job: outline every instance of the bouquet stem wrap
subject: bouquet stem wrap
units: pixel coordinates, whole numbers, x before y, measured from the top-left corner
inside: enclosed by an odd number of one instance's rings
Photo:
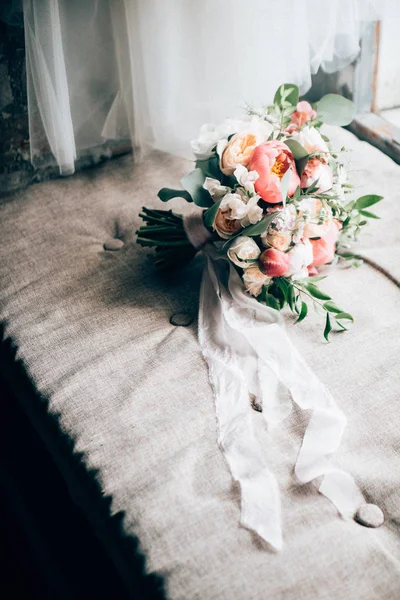
[[[220,255],[213,245],[207,243],[209,234],[203,225],[203,238],[198,219],[187,216],[183,223],[190,239],[196,237],[196,245],[206,254],[207,262],[201,287],[199,317],[199,339],[203,354],[208,364],[210,379],[214,391],[217,416],[219,424],[219,443],[235,480],[239,482],[241,489],[241,524],[248,529],[253,530],[278,551],[282,546],[281,506],[278,484],[265,459],[265,452],[254,434],[251,417],[250,395],[254,395],[263,407],[262,413],[269,426],[277,423],[290,413],[291,401],[281,397],[279,390],[281,385],[288,389],[294,402],[302,409],[312,411],[295,467],[295,473],[300,482],[307,483],[318,477],[323,477],[318,490],[333,503],[344,518],[352,518],[360,504],[365,501],[352,476],[330,464],[329,458],[339,447],[347,419],[336,404],[332,396],[300,356],[285,332],[279,312],[256,301],[245,294],[240,277],[224,253]]]

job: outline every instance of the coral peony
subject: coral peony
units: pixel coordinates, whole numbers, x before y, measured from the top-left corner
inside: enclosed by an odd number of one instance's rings
[[[283,202],[281,191],[281,180],[285,173],[290,169],[291,174],[288,189],[288,195],[292,196],[300,183],[300,179],[297,173],[292,152],[283,142],[273,140],[264,143],[255,148],[252,154],[247,168],[251,171],[255,170],[259,176],[255,183],[255,190],[263,200],[272,204]]]

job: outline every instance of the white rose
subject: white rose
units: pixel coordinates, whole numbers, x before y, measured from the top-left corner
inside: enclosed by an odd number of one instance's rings
[[[257,296],[261,293],[263,286],[267,285],[271,280],[271,278],[264,274],[259,268],[258,264],[254,263],[245,269],[243,276],[243,280],[245,287],[248,292],[254,296]]]
[[[255,181],[259,178],[259,174],[255,171],[249,171],[246,167],[242,165],[238,165],[235,170],[233,174],[237,180],[240,185],[249,193],[254,194],[255,192],[254,185]]]
[[[304,273],[304,269],[310,265],[313,261],[313,253],[312,244],[307,240],[295,245],[292,250],[289,251],[287,255],[289,259],[289,267],[286,276],[292,276],[294,279],[303,278],[298,276]]]
[[[233,242],[230,246],[228,252],[228,256],[231,261],[236,265],[240,267],[245,268],[250,265],[245,261],[255,260],[258,258],[261,252],[259,248],[253,239],[249,237],[245,236],[238,236]]]
[[[210,194],[213,197],[214,201],[217,201],[229,192],[230,188],[226,186],[221,185],[221,183],[216,179],[206,177],[203,186]]]
[[[309,154],[312,152],[320,152],[324,153],[330,151],[326,143],[317,129],[313,127],[309,127],[305,126],[302,130],[291,135],[290,138],[295,140],[301,144]]]
[[[248,200],[246,206],[247,211],[245,216],[241,220],[241,224],[244,228],[251,224],[255,224],[261,220],[263,215],[262,208],[258,204],[259,196],[254,196]]]
[[[227,193],[223,198],[220,205],[220,210],[225,211],[229,210],[230,214],[229,218],[237,220],[241,220],[247,215],[248,209],[246,204],[243,200],[240,194],[236,193]]]

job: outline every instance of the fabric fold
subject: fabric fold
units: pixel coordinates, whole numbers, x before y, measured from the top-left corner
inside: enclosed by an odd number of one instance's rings
[[[291,411],[291,401],[284,388],[288,390],[292,399],[301,409],[312,411],[295,467],[295,473],[300,482],[307,483],[322,476],[319,491],[333,503],[342,516],[351,518],[364,499],[352,476],[330,464],[329,458],[339,447],[347,419],[336,404],[333,397],[308,366],[291,342],[284,329],[282,318],[278,311],[259,303],[245,294],[239,275],[225,256],[209,244],[203,250],[207,258],[200,295],[199,326],[199,339],[203,354],[208,363],[210,378],[214,390],[219,429],[219,444],[227,460],[233,477],[239,482],[241,490],[241,524],[255,531],[274,548],[282,549],[281,507],[277,481],[266,464],[263,449],[254,434],[251,418],[250,394],[254,395],[262,406],[267,425],[278,425]]]

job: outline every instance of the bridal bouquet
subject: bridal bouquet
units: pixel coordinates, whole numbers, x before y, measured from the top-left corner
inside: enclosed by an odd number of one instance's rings
[[[261,412],[267,426],[275,426],[289,414],[293,402],[311,414],[294,470],[297,479],[302,483],[318,481],[319,491],[331,501],[344,518],[352,518],[365,498],[350,474],[332,465],[330,459],[340,443],[347,420],[330,393],[311,370],[286,334],[279,311],[286,306],[297,315],[297,322],[306,317],[310,299],[325,316],[324,336],[327,340],[334,324],[343,329],[353,320],[352,315],[338,306],[317,284],[324,277],[318,272],[322,266],[340,260],[358,264],[359,258],[349,249],[368,219],[379,218],[368,209],[382,198],[374,194],[353,199],[345,168],[345,148],[335,148],[319,130],[322,123],[346,125],[354,118],[354,104],[338,95],[327,94],[314,106],[300,100],[296,85],[284,84],[277,90],[272,106],[250,111],[242,118],[225,121],[217,127],[205,125],[192,145],[196,160],[195,169],[181,179],[182,190],[162,188],[158,195],[163,202],[179,196],[201,208],[183,217],[170,211],[143,209],[141,216],[146,224],[138,230],[137,243],[155,248],[155,265],[169,269],[183,266],[202,248],[207,261],[203,274],[199,303],[198,338],[203,355],[208,364],[219,426],[219,443],[229,465],[233,478],[239,482],[241,491],[241,525],[254,531],[276,549],[282,548],[281,504],[277,480],[269,468],[264,451],[253,429],[251,408]]]
[[[299,100],[298,88],[292,84],[282,84],[276,93],[273,104],[258,110],[250,109],[242,118],[226,120],[218,126],[204,125],[198,138],[191,143],[196,158],[195,169],[183,177],[180,190],[164,188],[157,194],[163,203],[178,196],[204,209],[201,216],[202,224],[190,227],[183,217],[170,211],[143,209],[141,216],[146,224],[138,230],[138,244],[156,247],[155,264],[167,268],[175,268],[189,261],[206,242],[212,242],[219,253],[225,253],[242,278],[244,289],[259,301],[279,311],[286,306],[297,316],[297,323],[308,315],[307,297],[325,316],[324,336],[327,340],[334,323],[340,330],[353,320],[351,314],[338,306],[317,284],[325,276],[319,275],[319,267],[341,260],[357,265],[361,262],[349,249],[368,219],[379,218],[368,208],[383,199],[376,195],[365,195],[356,199],[347,178],[345,164],[346,148],[334,148],[327,137],[320,133],[321,124],[347,125],[355,116],[355,104],[337,94],[327,94],[315,105]]]

